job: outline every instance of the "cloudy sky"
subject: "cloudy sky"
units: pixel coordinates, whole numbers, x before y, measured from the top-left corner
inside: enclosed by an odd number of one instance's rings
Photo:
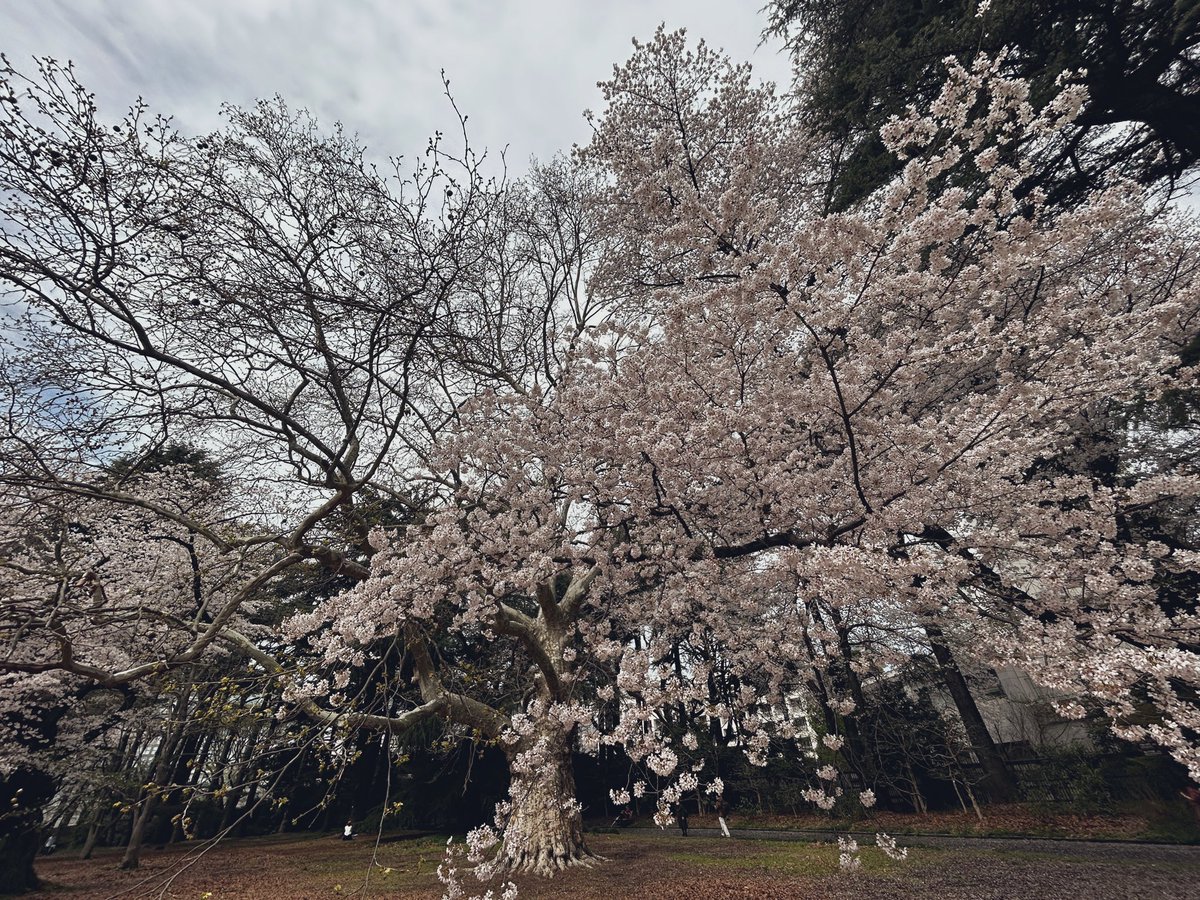
[[[509,170],[523,171],[530,156],[547,157],[589,137],[582,110],[601,106],[595,83],[630,54],[632,37],[649,38],[660,21],[725,49],[734,59],[751,61],[762,78],[785,82],[789,68],[777,44],[758,47],[763,21],[758,4],[713,0],[305,0],[6,0],[0,7],[0,49],[18,71],[32,71],[31,56],[74,60],[81,82],[96,93],[101,107],[115,117],[139,95],[156,111],[174,116],[182,129],[191,133],[216,127],[222,101],[243,105],[274,93],[315,113],[322,122],[340,121],[361,136],[374,157],[418,153],[433,130],[452,123],[438,74],[445,69],[458,105],[468,115],[472,142],[495,153],[507,146]]]

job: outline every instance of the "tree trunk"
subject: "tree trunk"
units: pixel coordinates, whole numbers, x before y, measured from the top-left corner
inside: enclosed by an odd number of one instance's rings
[[[40,846],[40,830],[43,807],[54,795],[54,780],[47,774],[35,768],[19,767],[0,780],[0,894],[16,894],[37,889],[39,882],[34,870],[34,861]]]
[[[230,828],[242,794],[245,790],[245,779],[251,770],[251,762],[257,749],[260,745],[259,739],[263,732],[261,724],[254,726],[245,745],[235,742],[232,751],[237,762],[230,765],[225,781],[229,788],[223,803],[221,820],[216,833],[222,835]],[[274,732],[269,729],[261,746],[269,747]],[[252,792],[247,805],[248,809],[252,808],[253,796]]]
[[[925,815],[928,810],[927,803],[921,792],[917,778],[907,758],[905,761],[905,770],[908,781],[912,788],[911,794],[914,806],[917,812],[921,815]]]
[[[962,673],[956,663],[948,646],[941,642],[943,636],[941,630],[934,626],[927,626],[927,631],[934,656],[938,663],[945,683],[959,713],[972,748],[984,769],[988,793],[994,801],[1013,800],[1017,794],[1016,782],[1005,761],[994,743]]]
[[[192,684],[188,683],[178,698],[157,751],[149,789],[143,789],[144,803],[134,821],[125,853],[119,866],[120,870],[138,868],[141,848],[147,825],[153,813],[158,808],[161,791],[171,773],[174,754],[182,738],[188,702],[190,698]]]
[[[142,807],[135,816],[125,853],[119,865],[119,869],[133,869],[139,866],[141,850],[147,825],[159,805],[161,789],[170,771],[169,763],[177,740],[177,735],[173,736],[168,733],[158,749],[158,756],[154,771],[151,777],[151,787],[143,789],[144,797]]]
[[[158,794],[154,789],[146,793],[142,808],[138,813],[134,821],[124,855],[119,865],[119,869],[132,869],[138,867],[140,862],[140,852],[143,843],[146,827],[158,804]]]
[[[97,812],[90,826],[83,846],[79,856],[80,860],[87,860],[91,859],[98,839],[100,828],[100,814]]]
[[[840,716],[841,724],[847,742],[843,752],[865,785],[873,785],[879,781],[879,772],[873,747],[869,743],[863,727],[868,710],[868,706],[860,678],[853,668],[853,648],[849,640],[849,633],[847,625],[836,608],[828,605],[827,610],[829,619],[837,633],[840,659],[833,661],[828,667],[829,676],[835,688],[844,698],[846,694],[854,701],[856,708],[853,714]],[[810,614],[816,621],[823,621],[819,606],[813,601],[810,608]],[[827,721],[834,717],[828,706],[829,695],[826,691],[824,699]],[[886,808],[887,798],[882,798],[881,806]],[[831,727],[828,733],[836,733]]]
[[[586,847],[583,835],[581,809],[576,799],[574,777],[569,736],[556,728],[547,728],[521,741],[510,752],[510,766],[514,772],[511,793],[512,809],[505,828],[504,842],[500,852],[500,868],[510,873],[528,872],[548,877],[573,865],[589,865],[597,859]]]

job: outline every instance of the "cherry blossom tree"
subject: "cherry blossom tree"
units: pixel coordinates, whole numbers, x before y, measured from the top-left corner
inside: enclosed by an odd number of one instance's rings
[[[469,148],[455,158],[436,140],[407,175],[399,164],[390,180],[368,165],[354,140],[338,132],[328,135],[278,101],[227,112],[227,130],[197,139],[184,138],[138,103],[124,118],[107,123],[69,68],[47,59],[32,80],[5,66],[0,81],[0,270],[5,324],[0,373],[4,386],[0,463],[5,512],[2,668],[14,710],[26,710],[29,695],[56,711],[39,742],[56,741],[58,720],[87,684],[113,691],[263,639],[263,630],[245,630],[270,587],[283,573],[324,571],[346,579],[365,576],[367,518],[355,501],[366,489],[413,516],[432,490],[409,479],[430,439],[482,374],[451,352],[470,316],[468,282],[493,277],[499,186],[484,179]],[[185,480],[139,478],[147,460],[182,441],[223,459],[228,479],[219,500]]]
[[[1192,230],[1185,220],[1154,216],[1137,188],[1119,182],[1098,186],[1079,215],[1020,199],[1015,180],[1084,102],[1080,89],[1067,89],[1042,114],[1034,114],[1024,84],[1000,76],[1001,64],[981,58],[969,71],[953,66],[950,80],[927,115],[913,113],[885,129],[884,139],[908,166],[854,214],[821,218],[797,228],[798,203],[779,216],[763,200],[757,209],[727,186],[756,173],[750,163],[730,176],[729,126],[714,114],[724,98],[752,96],[732,70],[707,96],[696,90],[696,72],[722,66],[711,54],[683,51],[679,36],[659,36],[651,65],[620,71],[610,87],[628,116],[598,130],[597,146],[619,173],[613,196],[648,246],[658,246],[658,283],[680,282],[678,296],[693,303],[690,327],[709,313],[714,282],[737,292],[721,310],[747,306],[746,284],[790,308],[828,377],[823,414],[836,416],[819,444],[857,500],[844,503],[856,546],[882,508],[912,504],[928,484],[944,495],[941,475],[975,454],[975,441],[1018,441],[1025,468],[996,477],[1046,495],[1027,510],[1010,494],[1013,533],[996,559],[968,526],[995,528],[1001,517],[953,507],[924,515],[923,527],[898,529],[888,554],[870,561],[879,578],[897,558],[907,566],[931,544],[957,557],[935,575],[956,585],[946,596],[937,584],[924,602],[908,596],[901,610],[955,625],[964,611],[985,602],[984,630],[1000,609],[1060,629],[1062,651],[1043,647],[1044,662],[1021,658],[1053,681],[1052,670],[1076,666],[1078,648],[1101,652],[1092,639],[1121,643],[1127,652],[1126,687],[1157,666],[1157,651],[1188,670],[1194,619],[1154,608],[1145,558],[1168,551],[1109,546],[1115,527],[1142,503],[1161,501],[1152,485],[1167,479],[1181,490],[1191,471],[1087,485],[1094,494],[1054,501],[1054,492],[1075,490],[1079,484],[1050,463],[1075,449],[1070,434],[1101,416],[1158,392],[1164,377],[1187,386],[1193,374],[1179,365],[1179,352],[1194,334]],[[1034,321],[1052,272],[1064,290],[1082,297],[1123,295],[1123,307],[1109,307],[1110,337],[1161,355],[1137,375],[1131,357],[1080,330],[1069,337],[1052,315],[1095,319],[1085,308],[1049,307]],[[1070,410],[1040,421],[1028,413],[1045,369],[1026,370],[1042,353],[1061,355],[1064,343],[1076,372],[1056,371],[1061,384],[1095,385],[1115,363],[1141,383],[1091,395],[1052,396]],[[1106,585],[1123,598],[1086,599],[1090,579],[1106,580],[1108,553],[1143,559]],[[770,160],[773,146],[795,146],[761,113],[749,132],[754,152]],[[1065,528],[1076,538],[1054,548],[1075,560],[1071,574],[1038,555],[1029,532],[1044,540]],[[746,329],[739,389],[774,345]],[[789,169],[775,161],[761,174],[763,199],[789,196],[770,180]],[[908,485],[870,490],[869,481],[905,474],[888,468],[906,458]],[[639,135],[632,121],[660,123],[643,137],[641,154],[621,142],[620,134]],[[807,410],[821,381],[809,376],[790,408]],[[924,338],[944,308],[962,317],[942,320],[939,340],[923,348],[912,331]],[[1089,550],[1078,543],[1084,509],[1099,517]],[[1001,290],[1032,297],[1023,307],[987,306]],[[645,96],[695,97],[693,115],[678,113],[679,102],[645,102]],[[1076,520],[1041,532],[1030,528],[1050,511]],[[1022,409],[1022,434],[1002,422],[1009,402]],[[974,166],[977,184],[969,192],[956,186],[961,166]],[[864,346],[881,354],[880,368],[850,361]],[[916,428],[935,442],[906,449],[901,437]],[[1142,313],[1158,326],[1138,326],[1135,284],[1148,300]],[[877,595],[894,601],[906,593],[907,575]],[[668,269],[691,253],[693,282]],[[1144,636],[1102,620],[1109,614],[1136,622]],[[786,371],[769,382],[777,393],[797,379]],[[1013,398],[985,412],[978,393],[998,402],[1010,391]],[[1182,547],[1170,565],[1189,569],[1192,559]],[[669,84],[657,95],[642,83],[655,77]],[[925,573],[912,574],[910,588],[929,589]],[[1072,353],[1082,341],[1097,363]],[[751,323],[773,322],[761,307]],[[773,530],[766,521],[754,530],[769,537]],[[1185,716],[1187,705],[1172,701],[1173,712]],[[944,418],[935,434],[929,412]],[[963,419],[962,402],[979,411]],[[1073,609],[1063,617],[1045,605]],[[978,646],[979,631],[962,628]],[[1194,760],[1180,744],[1180,761]]]
[[[391,634],[413,649],[422,695],[507,748],[513,777],[512,799],[499,810],[502,846],[486,867],[546,872],[588,861],[572,788],[570,750],[617,744],[660,777],[660,823],[685,791],[701,787],[705,764],[661,725],[665,709],[738,720],[745,752],[762,763],[773,736],[793,727],[768,715],[798,683],[840,656],[838,633],[813,609],[966,632],[987,659],[1021,661],[1041,681],[1098,702],[1119,722],[1134,688],[1149,680],[1164,717],[1154,731],[1176,758],[1195,768],[1194,715],[1182,698],[1195,682],[1194,614],[1166,615],[1155,601],[1147,550],[1114,542],[1116,519],[1131,506],[1194,490],[1190,473],[1121,490],[1081,476],[1043,475],[1086,417],[1190,381],[1177,356],[1196,328],[1196,237],[1188,221],[1148,206],[1142,189],[1125,182],[1098,185],[1086,202],[1063,212],[1014,193],[1025,159],[1077,113],[1084,95],[1071,87],[1040,113],[1028,105],[1026,88],[986,59],[949,67],[948,82],[932,108],[890,123],[883,138],[907,163],[898,177],[850,213],[820,216],[821,167],[794,109],[713,51],[662,30],[603,85],[607,106],[581,159],[606,175],[603,204],[621,256],[607,271],[644,304],[639,322],[600,330],[578,345],[551,383],[480,396],[430,461],[457,485],[453,504],[432,512],[400,540],[378,532],[370,579],[292,622],[337,672],[362,664],[362,648]],[[456,696],[445,687],[454,664],[420,654],[424,636],[446,631],[494,646],[529,686],[503,707],[471,700],[466,672]],[[723,647],[739,689],[728,705],[713,706],[699,654],[676,669],[672,651],[714,639]],[[883,643],[840,669],[860,680],[885,673],[908,656],[903,642]],[[857,707],[852,682],[829,679],[825,698],[839,722]],[[831,766],[808,793],[822,807],[845,789]],[[968,193],[945,174],[972,165],[983,188]],[[476,858],[501,837],[488,829],[470,840]]]
[[[466,399],[485,385],[519,386],[547,376],[554,354],[590,326],[607,302],[581,279],[597,250],[591,216],[578,201],[587,177],[563,164],[544,166],[522,187],[488,180],[468,144],[453,152],[440,134],[412,164],[397,159],[387,175],[368,163],[356,141],[338,130],[323,134],[309,117],[274,99],[247,110],[228,108],[224,132],[188,139],[138,103],[120,120],[106,122],[69,67],[45,59],[32,79],[4,65],[0,87],[0,284],[4,284],[0,484],[6,493],[4,648],[0,669],[11,675],[14,709],[36,681],[43,697],[56,684],[67,705],[79,683],[114,691],[229,654],[289,686],[293,674],[263,606],[283,580],[363,579],[373,549],[366,536],[384,508],[390,521],[413,521],[455,488],[425,460]],[[327,727],[403,728],[447,714],[447,699],[392,704],[385,714],[320,706],[297,689],[289,694],[310,718]],[[201,448],[223,464],[221,500],[183,480],[141,478],[148,462],[179,443]]]
[[[1195,474],[1180,465],[1118,485],[1054,467],[1086,421],[1192,382],[1178,355],[1195,334],[1197,245],[1192,224],[1149,203],[1141,187],[1113,180],[1065,211],[1018,191],[1028,162],[1082,107],[1081,89],[1069,88],[1040,112],[992,60],[950,66],[941,96],[884,129],[884,141],[905,163],[899,175],[852,211],[822,215],[826,156],[790,102],[704,45],[661,30],[603,84],[606,106],[574,171],[543,172],[530,197],[596,195],[568,216],[489,193],[477,178],[453,183],[443,150],[397,195],[384,189],[347,138],[324,138],[276,104],[233,115],[232,133],[188,142],[134,114],[115,131],[98,125],[85,93],[50,76],[32,99],[48,128],[15,114],[3,122],[6,212],[19,227],[0,234],[0,277],[15,287],[31,364],[11,356],[5,482],[132,507],[199,536],[217,565],[242,566],[211,611],[126,665],[61,652],[31,676],[61,671],[114,687],[228,646],[282,683],[286,700],[327,726],[403,729],[434,718],[506,752],[512,796],[467,842],[480,874],[555,871],[588,861],[571,753],[618,746],[650,774],[632,792],[656,795],[660,825],[686,793],[718,796],[724,787],[699,750],[698,722],[731,722],[750,761],[761,764],[796,724],[776,714],[806,684],[827,708],[839,750],[866,681],[893,671],[911,655],[911,641],[882,639],[846,658],[847,622],[972,643],[986,660],[1022,663],[1041,683],[1102,706],[1123,729],[1136,691],[1148,691],[1162,714],[1144,731],[1197,771],[1195,608],[1164,610],[1151,583],[1161,567],[1195,568],[1187,549],[1117,541],[1117,522],[1133,510],[1195,497]],[[253,478],[231,518],[185,515],[166,502],[76,474],[73,464],[104,458],[103,434],[165,440],[182,432],[241,459]],[[237,627],[257,591],[283,572],[317,563],[355,583],[266,635]],[[395,656],[395,691],[381,704],[356,703],[346,690],[383,652]],[[377,528],[357,510],[368,486],[409,512],[406,528]],[[850,786],[832,764],[819,769],[806,796],[826,809]],[[279,662],[285,645],[315,656],[303,674]],[[709,684],[718,657],[727,689],[716,699]],[[44,361],[66,348],[64,371]],[[35,417],[30,398],[53,397]]]
[[[217,550],[178,522],[138,506],[94,496],[71,496],[52,489],[6,485],[0,496],[4,522],[0,529],[0,588],[6,601],[0,609],[0,633],[3,637],[4,692],[0,695],[0,741],[7,786],[31,778],[33,773],[57,786],[60,806],[87,781],[88,768],[101,767],[114,752],[114,736],[154,705],[181,706],[172,719],[181,721],[187,690],[175,690],[181,700],[160,701],[162,679],[151,675],[124,681],[110,676],[189,641],[211,621],[212,611],[227,604],[231,587],[236,590],[245,560]],[[127,471],[109,477],[122,480],[121,494],[163,507],[181,516],[213,520],[229,509],[229,492],[185,466],[170,466],[152,474]],[[140,837],[154,805],[149,792],[137,815],[126,866],[136,866]],[[229,624],[252,633],[255,604],[246,603]],[[179,725],[162,736],[159,755],[165,759],[178,736]],[[28,872],[31,855],[14,860],[4,853],[4,865]],[[39,813],[31,790],[20,795],[35,819]],[[36,839],[36,827],[22,830]],[[31,882],[28,873],[15,883]]]

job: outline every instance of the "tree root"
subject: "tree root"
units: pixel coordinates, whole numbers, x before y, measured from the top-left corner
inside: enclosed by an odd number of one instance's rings
[[[502,854],[500,869],[507,874],[527,873],[545,877],[552,877],[558,873],[574,867],[592,868],[607,859],[592,853],[584,847],[577,848],[569,852],[564,848],[549,848],[543,847],[535,850],[523,851]]]

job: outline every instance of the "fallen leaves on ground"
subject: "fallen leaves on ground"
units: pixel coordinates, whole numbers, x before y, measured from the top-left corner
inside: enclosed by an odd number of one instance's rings
[[[1101,853],[1068,846],[1057,852],[914,849],[908,862],[892,862],[872,847],[863,851],[863,870],[850,876],[838,872],[836,848],[821,844],[624,835],[589,835],[589,846],[608,860],[592,868],[571,870],[552,879],[518,878],[522,899],[569,897],[573,900],[751,898],[897,898],[937,896],[939,900],[966,898],[1172,898],[1193,898],[1200,875],[1200,849],[1177,848],[1165,858],[1149,859],[1115,845]],[[143,867],[130,873],[116,870],[117,850],[85,862],[61,856],[39,860],[39,870],[48,887],[30,900],[92,900],[162,896],[174,900],[308,900],[312,898],[438,898],[443,891],[434,874],[445,846],[442,840],[425,837],[376,843],[368,839],[346,843],[331,837],[278,837],[225,842],[209,849],[193,844],[146,852]]]

